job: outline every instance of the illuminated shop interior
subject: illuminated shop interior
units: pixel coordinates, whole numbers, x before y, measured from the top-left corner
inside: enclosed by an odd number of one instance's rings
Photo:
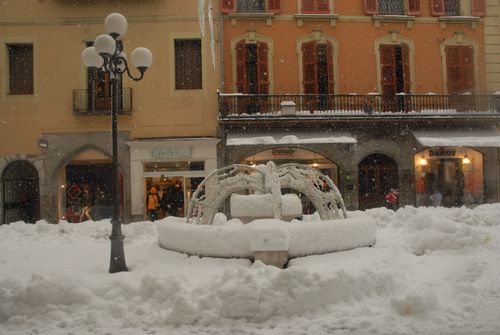
[[[415,172],[415,184],[417,205],[422,206],[428,206],[432,205],[430,197],[434,192],[439,191],[443,196],[441,205],[447,207],[478,204],[483,203],[484,189],[483,160],[483,155],[479,152],[472,149],[460,147],[441,147],[427,149],[419,153],[414,156]]]

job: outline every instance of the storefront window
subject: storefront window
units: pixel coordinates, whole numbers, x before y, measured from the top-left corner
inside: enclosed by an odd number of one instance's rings
[[[176,162],[150,162],[144,163],[144,172],[145,178],[144,183],[146,208],[148,205],[148,198],[153,186],[158,195],[158,206],[155,219],[160,219],[169,216],[175,216],[182,217],[186,215],[192,196],[195,191],[204,178],[204,172],[205,166],[204,162],[182,161]]]
[[[484,185],[483,168],[483,157],[481,153],[473,149],[457,148],[446,148],[445,147],[428,149],[416,155],[415,156],[415,185],[416,189],[417,205],[424,206],[443,206],[448,207],[479,204],[483,202]]]

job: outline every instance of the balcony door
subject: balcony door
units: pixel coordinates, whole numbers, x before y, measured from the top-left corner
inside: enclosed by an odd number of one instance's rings
[[[98,111],[111,110],[112,98],[112,84],[110,78],[109,73],[99,70],[95,69],[89,69],[89,93],[92,97],[89,97],[89,101],[93,101],[92,109]]]
[[[236,44],[236,84],[238,93],[253,94],[251,95],[269,94],[269,86],[270,86],[268,65],[269,51],[268,44],[260,41],[256,43],[247,43],[244,39]],[[265,112],[267,109],[267,101],[265,98],[253,97],[244,98],[239,100],[239,109],[240,113],[247,113],[251,114],[259,112]]]
[[[94,69],[88,68],[87,73],[88,99],[88,111],[111,111],[112,103],[112,82],[110,76],[108,72],[101,71],[100,69]],[[88,47],[93,45],[93,42],[87,42]],[[120,82],[119,84],[121,88],[122,83]],[[117,42],[121,43],[120,41]]]
[[[334,81],[333,58],[333,46],[331,42],[319,43],[316,41],[302,43],[303,90],[304,94],[313,95],[306,98],[306,106],[311,112],[315,110],[324,110],[328,109],[328,98],[326,95],[334,93]]]
[[[380,58],[380,79],[381,91],[383,98],[383,110],[386,111],[395,112],[403,110],[406,110],[404,103],[404,96],[397,96],[398,93],[411,93],[410,63],[409,52],[409,45],[402,43],[398,45],[388,44],[382,44],[379,46]]]
[[[450,106],[458,111],[466,111],[475,110],[475,97],[468,94],[470,93],[474,93],[475,89],[474,51],[473,46],[445,46],[447,81],[447,90],[450,95]]]

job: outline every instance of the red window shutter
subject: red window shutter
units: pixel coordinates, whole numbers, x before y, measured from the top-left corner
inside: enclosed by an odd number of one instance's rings
[[[364,0],[365,12],[370,15],[378,14],[378,0]]]
[[[317,0],[317,12],[320,13],[329,13],[329,0]]]
[[[415,16],[420,15],[420,0],[408,0],[408,9],[407,14]]]
[[[328,94],[334,94],[334,83],[335,85],[334,79],[333,48],[333,44],[329,41],[327,41],[327,62],[328,82]]]
[[[302,0],[302,13],[314,13],[316,9],[315,2],[315,0]]]
[[[446,46],[445,50],[446,58],[447,81],[447,85],[448,93],[456,93],[461,91],[462,82],[460,73],[459,58],[459,46]]]
[[[246,66],[246,47],[245,40],[242,40],[236,44],[236,79],[237,93],[247,93]]]
[[[474,49],[470,46],[447,46],[445,49],[446,57],[447,83],[448,93],[461,93],[473,91],[475,86],[474,61]]]
[[[407,44],[403,43],[401,45],[402,57],[403,73],[404,89],[404,93],[410,94],[411,92],[411,79],[410,62],[410,58],[409,47]]]
[[[396,94],[396,75],[395,52],[395,45],[379,45],[380,59],[381,83],[382,94],[385,96],[392,96]]]
[[[475,82],[474,59],[474,50],[472,46],[461,46],[462,56],[463,61],[464,91],[473,91],[475,87]]]
[[[302,48],[303,86],[304,94],[317,94],[318,90],[317,75],[317,67],[316,44],[315,40],[310,42],[302,43]]]
[[[485,1],[483,0],[472,0],[472,8],[471,12],[473,16],[484,16],[486,11],[485,8]]]
[[[278,13],[280,10],[280,0],[268,0],[268,10],[269,12]]]
[[[442,16],[445,14],[444,1],[445,0],[431,0],[431,14],[434,16]]]
[[[268,62],[268,57],[269,55],[267,43],[263,42],[257,42],[257,66],[258,94],[269,94],[269,83]]]
[[[224,13],[234,12],[235,10],[235,4],[236,0],[221,0],[221,11]]]

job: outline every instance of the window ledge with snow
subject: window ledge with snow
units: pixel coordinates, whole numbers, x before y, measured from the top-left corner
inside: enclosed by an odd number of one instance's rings
[[[303,25],[303,21],[307,20],[309,21],[316,20],[314,21],[323,20],[329,20],[330,26],[336,26],[336,23],[338,18],[338,14],[295,14],[294,17],[297,21],[297,26],[301,26]]]

